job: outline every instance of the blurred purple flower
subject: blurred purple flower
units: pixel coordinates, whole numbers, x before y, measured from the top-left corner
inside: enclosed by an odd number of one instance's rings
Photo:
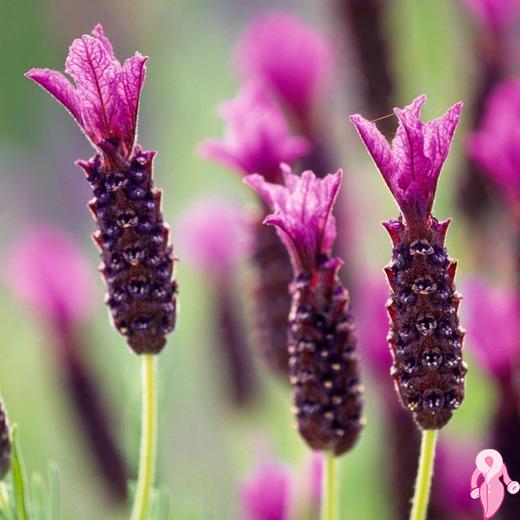
[[[40,226],[26,230],[15,243],[8,259],[5,279],[15,294],[25,303],[53,323],[74,322],[85,320],[93,309],[93,289],[95,283],[91,275],[91,267],[79,249],[69,237],[60,230],[51,226]]]
[[[355,310],[361,347],[360,352],[362,359],[366,361],[379,383],[391,383],[390,374],[390,369],[392,365],[392,359],[387,340],[389,321],[385,305],[388,300],[388,285],[382,277],[366,277],[360,285],[363,289],[359,291],[357,301],[358,305]]]
[[[241,491],[241,500],[245,519],[250,520],[288,520],[290,505],[290,495],[292,475],[290,471],[284,466],[273,461],[266,462],[257,468],[255,472],[242,484]]]
[[[246,30],[236,48],[235,57],[236,68],[244,77],[262,80],[298,118],[306,118],[310,116],[313,106],[330,79],[333,59],[332,51],[326,39],[309,26],[294,16],[279,12],[271,12],[258,17]]]
[[[432,495],[432,505],[439,514],[444,513],[440,518],[450,518],[454,515],[460,515],[469,514],[475,510],[475,504],[469,493],[469,486],[470,478],[475,466],[475,457],[479,450],[478,443],[468,438],[462,440],[453,438],[442,438],[439,443],[435,464],[435,476]]]
[[[462,0],[462,2],[475,18],[484,26],[488,28],[492,31],[497,32],[504,29],[512,24],[520,11],[520,0]]]
[[[520,201],[520,129],[518,122],[520,115],[520,79],[510,79],[501,83],[494,88],[487,100],[484,116],[479,130],[473,134],[469,142],[469,152],[473,159],[480,163],[501,191],[504,197],[516,207]]]
[[[222,104],[219,110],[221,116],[226,122],[225,140],[208,140],[200,144],[200,151],[204,157],[223,164],[245,175],[259,173],[272,182],[279,177],[279,167],[281,162],[291,163],[307,153],[309,149],[309,143],[305,138],[290,135],[290,131],[284,115],[276,104],[258,82],[252,82],[243,87],[236,98]]]
[[[395,108],[394,112],[399,120],[399,125],[391,146],[373,123],[366,120],[359,115],[353,115],[349,118],[358,131],[360,136],[399,206],[405,218],[410,224],[416,221],[425,221],[430,215],[441,169],[447,157],[462,108],[462,103],[455,104],[440,118],[424,123],[419,118],[426,97],[421,95],[403,109]]]
[[[215,198],[201,198],[190,205],[180,218],[178,226],[178,245],[183,257],[190,263],[202,270],[217,275],[228,275],[232,269],[236,267],[251,254],[252,248],[251,222],[246,212],[231,201]]]
[[[90,35],[85,35],[75,40],[70,47],[64,70],[74,81],[74,85],[61,73],[48,69],[33,69],[26,73],[26,77],[30,78],[56,98],[66,108],[93,143],[98,146],[104,141],[116,141],[121,145],[123,158],[131,153],[135,140],[140,93],[145,79],[147,57],[137,53],[121,65],[115,56],[110,42],[104,35],[102,26],[98,23]]]
[[[282,164],[282,170],[285,186],[267,182],[261,175],[256,174],[245,177],[245,182],[262,196],[269,206],[273,208],[274,212],[265,218],[264,223],[276,226],[280,236],[290,253],[296,272],[302,271],[313,272],[320,256],[330,254],[336,235],[335,219],[331,212],[338,193],[343,175],[341,169],[319,180],[312,171],[306,171],[300,176],[292,174],[290,167]]]
[[[464,307],[465,311],[469,341],[469,348],[482,369],[491,375],[499,379],[508,378],[514,365],[520,358],[520,301],[515,290],[494,287],[480,279],[471,278],[464,281],[464,289],[466,296]]]

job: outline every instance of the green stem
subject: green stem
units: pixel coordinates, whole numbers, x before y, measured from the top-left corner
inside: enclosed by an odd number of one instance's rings
[[[420,454],[418,471],[415,486],[415,490],[410,517],[410,520],[425,520],[428,508],[433,471],[436,446],[437,436],[437,430],[423,430],[422,435],[421,450]]]
[[[12,518],[11,514],[11,510],[8,491],[4,482],[0,482],[0,511],[1,511],[5,514],[7,518],[11,519]]]
[[[137,487],[134,504],[131,516],[131,520],[147,520],[149,517],[149,509],[153,490],[156,452],[157,409],[156,398],[156,356],[151,354],[141,355],[142,361],[142,422],[140,456],[139,470]]]
[[[338,490],[337,467],[337,460],[333,453],[330,452],[326,454],[324,473],[323,478],[322,507],[321,516],[321,520],[338,520]]]

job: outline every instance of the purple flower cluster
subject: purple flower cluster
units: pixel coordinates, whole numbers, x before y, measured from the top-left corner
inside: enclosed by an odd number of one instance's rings
[[[332,211],[342,179],[342,170],[318,180],[312,171],[306,171],[300,176],[294,175],[287,166],[282,166],[285,186],[267,182],[261,175],[251,175],[245,178],[246,183],[258,192],[274,212],[265,218],[264,223],[275,226],[291,257],[294,273],[294,277],[289,289],[292,299],[288,323],[289,374],[293,392],[293,400],[299,431],[311,448],[318,450],[329,450],[338,456],[350,449],[356,441],[363,426],[360,376],[348,293],[338,278],[338,271],[343,262],[338,258],[331,256],[336,229]]]
[[[175,323],[177,285],[172,277],[174,259],[169,239],[169,229],[163,220],[161,205],[162,192],[153,186],[152,163],[155,152],[143,151],[135,142],[140,94],[145,78],[147,58],[137,53],[121,65],[114,55],[110,42],[104,35],[101,25],[97,25],[91,35],[84,35],[72,43],[66,62],[66,71],[74,81],[74,85],[61,73],[47,69],[33,69],[25,75],[47,91],[65,106],[99,152],[90,160],[76,163],[83,169],[92,188],[94,196],[89,205],[98,226],[94,238],[100,250],[103,263],[101,268],[108,290],[107,300],[115,326],[127,339],[129,345],[137,353],[158,353],[166,343],[165,335],[173,330]]]
[[[351,116],[351,120],[400,208],[402,218],[384,223],[393,243],[393,260],[385,269],[392,290],[391,299],[387,306],[391,322],[389,339],[394,360],[392,374],[402,402],[412,413],[421,429],[440,429],[449,421],[453,410],[459,407],[464,395],[464,380],[467,369],[462,361],[461,351],[464,332],[459,326],[457,311],[460,298],[453,284],[456,262],[448,258],[443,242],[450,221],[438,222],[431,214],[438,178],[447,156],[462,107],[459,102],[437,119],[424,124],[419,118],[421,108],[426,98],[420,95],[409,107],[393,109],[400,123],[391,146],[374,124],[357,115]]]

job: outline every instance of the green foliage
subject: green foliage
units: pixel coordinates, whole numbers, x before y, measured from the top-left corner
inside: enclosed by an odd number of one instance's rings
[[[48,485],[39,473],[33,473],[29,479],[26,469],[19,438],[19,430],[15,424],[12,428],[12,442],[13,448],[11,474],[5,483],[0,483],[0,520],[60,520],[60,482],[58,469],[55,463],[49,463]]]

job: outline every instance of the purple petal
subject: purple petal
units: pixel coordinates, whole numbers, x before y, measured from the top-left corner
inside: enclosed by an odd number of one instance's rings
[[[476,18],[480,21],[480,23],[492,31],[500,31],[505,29],[512,25],[517,18],[520,11],[520,0],[462,0],[466,7],[472,14]]]
[[[146,77],[146,64],[148,57],[137,53],[133,56],[125,61],[118,75],[118,112],[115,124],[120,128],[119,133],[123,138],[129,150],[132,148],[136,136],[137,120],[141,91]]]
[[[39,226],[25,231],[14,245],[8,260],[5,275],[6,281],[16,295],[36,312],[42,315],[54,325],[74,321],[80,322],[86,320],[93,309],[93,289],[96,285],[92,277],[92,269],[85,257],[69,237],[60,230],[50,226]]]
[[[80,101],[85,130],[96,145],[103,140],[115,138],[112,122],[117,110],[117,76],[120,69],[120,64],[112,53],[108,52],[104,43],[97,38],[88,35],[84,35],[72,43],[66,62],[66,72],[72,76],[76,84],[77,94]]]
[[[431,213],[439,175],[448,154],[462,107],[462,103],[457,103],[438,119],[424,123],[419,118],[421,109],[426,99],[425,96],[420,96],[404,109],[395,108],[394,111],[399,120],[399,125],[391,147],[373,124],[356,115],[350,119],[356,128],[367,149],[375,162],[398,204],[405,219],[410,224],[419,225],[426,222]]]
[[[292,163],[309,151],[309,144],[307,140],[301,137],[292,136],[287,122],[283,113],[273,100],[269,97],[263,85],[259,83],[250,83],[243,87],[235,99],[222,104],[219,110],[220,115],[226,122],[225,138],[220,142],[213,140],[203,143],[200,149],[204,156],[231,167],[246,175],[258,172],[271,182],[280,178],[280,162]]]
[[[76,91],[68,79],[62,74],[56,71],[48,69],[39,69],[33,68],[24,75],[32,80],[48,92],[70,112],[72,116],[81,127],[83,124],[80,107]]]
[[[240,73],[248,79],[260,80],[267,85],[297,118],[304,119],[309,116],[318,97],[323,91],[330,79],[333,59],[333,54],[329,42],[315,30],[294,16],[278,12],[272,12],[259,17],[247,28],[238,45],[235,54],[235,64]]]
[[[113,48],[111,43],[108,38],[104,35],[104,31],[102,26],[99,22],[91,32],[93,36],[99,40],[102,44],[105,49],[106,53],[113,56],[114,54]]]
[[[335,220],[332,214],[332,208],[337,197],[342,178],[342,171],[338,170],[335,174],[330,174],[322,179],[317,178],[313,172],[307,170],[300,176],[292,174],[290,169],[287,165],[283,165],[283,172],[285,187],[277,184],[267,182],[263,177],[256,175],[246,177],[245,182],[259,193],[273,210],[272,214],[267,216],[264,223],[276,226],[280,231],[280,236],[289,250],[296,271],[313,271],[320,254],[330,255],[336,234]]]

